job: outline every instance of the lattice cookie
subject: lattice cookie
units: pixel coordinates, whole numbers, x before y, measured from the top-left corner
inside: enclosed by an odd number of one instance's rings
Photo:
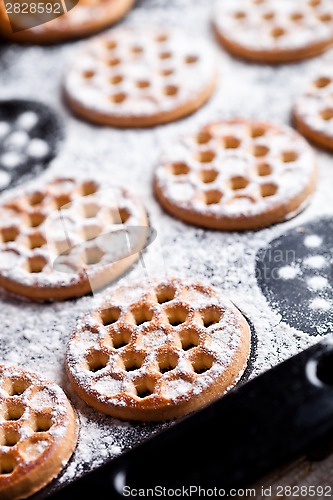
[[[146,284],[134,283],[119,287],[110,293],[100,309],[80,319],[68,345],[67,356],[67,368],[70,380],[78,393],[87,403],[100,411],[122,419],[153,421],[169,419],[191,412],[223,394],[238,381],[246,366],[250,348],[250,329],[243,316],[219,291],[209,286],[185,279],[171,279],[162,281],[152,280]]]
[[[49,483],[60,473],[73,453],[77,440],[77,423],[75,414],[65,394],[59,386],[33,372],[12,366],[0,366],[0,496],[2,500],[15,500],[29,497]]]
[[[47,181],[34,183],[6,197],[0,206],[0,285],[12,292],[39,300],[59,300],[83,295],[103,286],[115,279],[137,260],[139,251],[144,247],[148,233],[143,230],[147,225],[147,218],[140,201],[123,188],[115,186],[107,190],[108,182],[88,179],[57,178]],[[129,242],[127,232],[132,226],[141,228]]]
[[[228,230],[246,230],[264,227],[291,217],[300,211],[305,205],[316,184],[316,166],[312,150],[303,138],[288,127],[261,122],[256,122],[237,119],[213,123],[204,127],[195,134],[186,137],[171,149],[170,153],[165,157],[156,171],[154,181],[155,194],[163,207],[174,216],[192,224],[213,229]]]
[[[332,66],[333,60],[327,60],[314,77],[303,94],[297,100],[293,110],[293,116],[297,129],[306,137],[318,145],[333,150],[333,70]]]
[[[191,113],[204,104],[212,94],[216,80],[216,65],[212,51],[205,41],[186,37],[180,32],[167,29],[139,29],[121,28],[102,35],[87,43],[76,58],[65,79],[65,95],[70,107],[80,116],[92,122],[119,127],[139,127],[150,126],[175,120]]]
[[[213,26],[219,40],[225,48],[235,55],[251,60],[272,63],[280,63],[304,59],[321,53],[333,44],[333,4],[332,0],[268,0],[218,0],[214,11]]]
[[[60,0],[50,0],[44,4],[44,9],[43,14],[39,11],[28,13],[23,12],[25,4],[21,4],[21,13],[15,14],[14,6],[10,11],[9,18],[15,30],[14,34],[4,6],[6,2],[0,3],[0,35],[10,40],[18,42],[42,44],[57,43],[70,39],[83,37],[90,35],[111,25],[124,16],[134,4],[134,0],[65,0],[65,3]],[[27,5],[26,9],[30,9]]]

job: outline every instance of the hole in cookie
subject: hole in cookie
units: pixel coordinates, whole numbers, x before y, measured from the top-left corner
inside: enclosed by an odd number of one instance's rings
[[[316,7],[320,5],[321,1],[322,0],[309,0],[309,2],[308,2],[311,7]]]
[[[314,82],[314,85],[318,88],[324,88],[328,86],[331,82],[331,79],[326,77],[322,77],[318,79]]]
[[[123,80],[123,76],[119,75],[117,75],[113,76],[110,80],[110,81],[112,85],[116,85],[120,84]]]
[[[291,151],[286,151],[282,153],[282,161],[285,163],[295,162],[298,158],[298,153],[295,152],[295,151],[289,150]]]
[[[207,205],[212,205],[220,203],[221,200],[223,195],[222,194],[219,190],[209,190],[204,193],[204,203]]]
[[[19,420],[22,416],[24,412],[24,406],[22,405],[16,405],[8,407],[7,412],[7,413],[4,418],[8,421],[15,421]]]
[[[83,257],[86,265],[89,266],[95,265],[101,262],[101,261],[105,255],[104,251],[99,248],[100,247],[94,246],[86,249],[85,249]]]
[[[201,163],[208,163],[212,162],[215,158],[216,155],[215,155],[214,151],[210,150],[207,150],[203,151],[199,151],[197,155],[197,160]]]
[[[182,330],[179,335],[182,346],[182,349],[186,351],[190,350],[198,346],[200,341],[199,335],[197,331],[193,330]]]
[[[236,11],[233,15],[234,18],[238,20],[241,20],[246,18],[247,17],[245,12],[243,11]]]
[[[278,188],[277,185],[276,185],[272,183],[267,183],[260,186],[261,196],[263,197],[267,197],[274,196],[277,192]]]
[[[271,175],[272,171],[272,167],[267,163],[260,163],[257,167],[257,172],[259,176],[267,176]]]
[[[217,171],[213,169],[208,169],[210,170],[201,170],[200,175],[199,173],[200,178],[203,183],[211,183],[215,181],[219,174],[218,171]]]
[[[255,145],[253,152],[253,155],[256,157],[262,157],[266,156],[269,152],[269,148],[263,145]]]
[[[114,223],[118,224],[117,223],[125,224],[129,219],[131,215],[131,214],[128,209],[124,208],[120,208],[117,215],[119,215],[114,222]],[[119,220],[120,217],[120,222],[118,222]]]
[[[4,429],[4,431],[2,435],[0,440],[0,444],[3,446],[13,447],[14,446],[19,442],[21,438],[20,434],[16,431],[11,429]]]
[[[163,52],[162,51],[159,55],[159,58],[163,60],[171,58],[172,56],[171,52],[167,51]]]
[[[163,43],[166,42],[169,38],[167,34],[163,33],[161,34],[159,34],[155,39],[155,41],[159,43]]]
[[[166,373],[172,370],[177,367],[178,361],[178,356],[174,353],[171,352],[167,353],[161,353],[158,357],[158,361],[159,369],[162,374]]]
[[[166,303],[172,301],[175,297],[175,293],[176,293],[175,289],[171,286],[163,286],[163,285],[159,287],[155,291],[158,303],[161,304]]]
[[[47,264],[47,260],[44,257],[40,256],[32,256],[28,261],[28,271],[31,273],[41,273]]]
[[[29,223],[30,227],[37,227],[41,225],[45,220],[46,216],[44,214],[40,213],[33,213],[28,216],[29,218]]]
[[[123,331],[122,332],[116,331],[118,332],[113,332],[112,337],[112,343],[114,348],[116,349],[120,349],[124,347],[129,344],[131,336],[129,332]]]
[[[131,52],[134,54],[138,54],[143,53],[143,48],[140,46],[134,46],[131,48]]]
[[[10,381],[7,383],[9,384],[5,386],[5,389],[9,396],[21,396],[30,385],[30,383],[26,380],[22,379],[18,379],[16,380]]]
[[[109,356],[105,353],[101,351],[97,350],[93,350],[87,355],[86,359],[88,366],[89,371],[94,372],[94,373],[99,371],[105,368],[109,360]]]
[[[169,322],[171,326],[176,327],[182,324],[187,321],[188,315],[188,310],[180,306],[181,307],[174,307],[167,309],[166,310],[166,314]]]
[[[60,195],[55,198],[55,202],[57,207],[57,209],[59,209],[67,205],[71,202],[71,197],[70,195],[62,194],[64,195]]]
[[[126,100],[127,96],[126,94],[121,92],[122,93],[119,93],[115,94],[110,97],[111,101],[116,104],[120,104],[124,102]]]
[[[90,224],[82,228],[82,230],[84,239],[87,241],[94,239],[100,235],[102,231],[102,228],[97,224]]]
[[[205,131],[201,131],[197,136],[196,138],[196,142],[199,144],[207,144],[212,140],[212,136],[209,132]]]
[[[27,199],[29,205],[34,206],[41,204],[45,198],[45,194],[44,194],[40,192],[34,192],[34,193],[30,195]]]
[[[261,137],[265,135],[265,128],[261,126],[253,126],[251,129],[250,134],[252,138],[256,138]]]
[[[82,73],[83,78],[88,79],[90,79],[94,77],[95,75],[95,71],[91,70],[87,70]]]
[[[212,366],[214,361],[212,357],[203,353],[199,353],[196,357],[192,362],[193,369],[195,373],[200,374],[207,372]]]
[[[302,20],[304,19],[304,15],[303,14],[299,12],[295,12],[290,15],[290,19],[293,21],[297,22]]]
[[[122,61],[118,58],[113,58],[107,61],[107,63],[108,65],[113,67],[119,65],[121,62]]]
[[[188,174],[190,170],[187,164],[180,162],[178,162],[171,165],[170,164],[170,169],[172,174],[177,176],[180,175],[186,175]]]
[[[185,63],[188,64],[194,64],[198,62],[199,58],[197,55],[189,55],[185,57]]]
[[[120,309],[115,307],[111,307],[100,312],[100,316],[102,324],[106,327],[115,323],[118,321],[121,313]]]
[[[15,241],[18,236],[20,233],[19,229],[16,227],[12,227],[8,228],[5,228],[1,230],[1,241],[2,243],[6,243],[10,242]]]
[[[177,95],[178,91],[178,87],[173,85],[169,85],[164,88],[164,94],[171,97]]]
[[[275,13],[273,11],[269,11],[265,13],[264,13],[262,17],[265,20],[270,21],[268,20],[273,20],[275,17]]]
[[[277,39],[285,35],[286,31],[281,27],[274,27],[271,32],[271,36],[276,39]]]
[[[328,108],[324,110],[320,113],[320,115],[324,121],[328,121],[332,119],[333,117],[333,108]]]
[[[47,242],[45,237],[40,233],[34,233],[28,237],[29,245],[30,249],[40,248],[46,244]]]
[[[174,70],[170,68],[166,69],[161,70],[160,74],[165,77],[167,77],[173,74],[174,72]]]
[[[153,394],[154,390],[154,382],[151,380],[142,379],[144,380],[138,380],[135,382],[135,386],[137,394],[137,396],[141,399],[148,397]]]
[[[211,307],[207,307],[201,312],[201,316],[203,323],[204,327],[208,328],[208,327],[212,325],[220,322],[222,315],[221,311],[215,308]]]
[[[232,190],[238,190],[243,189],[247,187],[249,183],[248,179],[242,176],[235,176],[230,179],[229,183]]]
[[[117,44],[115,40],[108,40],[105,45],[106,48],[110,50],[114,50],[117,46]]]
[[[150,82],[147,80],[139,80],[138,82],[137,80],[136,86],[141,89],[145,89],[150,87]]]
[[[80,188],[80,194],[83,196],[89,196],[97,192],[99,187],[98,184],[93,181],[87,181],[83,183],[82,184]]]
[[[126,371],[134,371],[140,369],[143,363],[144,359],[143,355],[139,353],[135,353],[131,352],[132,353],[126,353],[123,358],[123,360],[124,366]]]
[[[8,455],[9,456],[2,455],[0,459],[0,474],[3,475],[10,475],[14,471],[16,464],[15,460],[12,456]]]
[[[132,310],[132,314],[136,325],[139,326],[143,324],[151,321],[153,317],[153,311],[147,307],[140,307],[140,308]]]
[[[49,415],[38,414],[35,419],[34,425],[33,428],[34,432],[40,433],[41,432],[47,432],[52,427],[53,423],[51,416]]]
[[[100,210],[100,206],[98,204],[94,203],[86,203],[83,207],[83,214],[85,218],[92,218],[96,217],[96,216]]]
[[[319,20],[325,23],[327,22],[331,22],[333,20],[333,16],[331,14],[327,13],[325,14],[323,14],[318,16]]]
[[[223,138],[224,146],[227,149],[235,149],[239,147],[241,143],[241,141],[235,137],[231,136],[227,136]]]

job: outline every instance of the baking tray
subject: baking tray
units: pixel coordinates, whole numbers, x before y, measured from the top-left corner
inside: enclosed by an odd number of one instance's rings
[[[212,1],[206,0],[141,0],[121,24],[146,26],[157,24],[179,27],[190,36],[202,36],[210,41],[218,56],[219,80],[217,89],[211,100],[201,109],[190,117],[171,124],[147,130],[119,130],[91,125],[72,116],[62,101],[61,86],[63,76],[81,41],[49,47],[19,46],[4,43],[0,49],[0,99],[27,99],[42,102],[55,110],[64,124],[64,141],[57,156],[49,166],[49,173],[62,174],[84,172],[92,176],[97,169],[101,174],[112,175],[115,183],[125,185],[143,199],[152,223],[158,235],[159,262],[152,265],[158,275],[195,277],[209,280],[213,285],[223,290],[252,323],[257,337],[256,356],[252,363],[249,380],[318,342],[325,332],[315,330],[308,332],[286,322],[281,313],[265,296],[257,281],[256,261],[258,252],[276,238],[291,229],[333,212],[331,205],[331,187],[333,179],[332,157],[324,152],[316,150],[320,173],[318,186],[310,206],[294,219],[260,231],[243,233],[222,233],[190,227],[164,213],[154,198],[151,185],[153,171],[163,153],[172,147],[175,140],[181,135],[189,133],[207,122],[222,118],[241,117],[267,120],[290,125],[290,112],[293,103],[317,66],[323,63],[329,54],[302,63],[277,66],[249,64],[231,57],[216,43],[210,25]],[[37,304],[11,296],[1,291],[0,321],[2,325],[0,348],[2,361],[14,363],[39,371],[61,385],[77,410],[80,422],[79,443],[68,466],[55,482],[35,497],[45,498],[49,493],[122,454],[127,450],[170,427],[170,423],[156,424],[142,424],[119,421],[100,414],[90,408],[78,398],[70,386],[64,370],[64,360],[66,345],[78,316],[91,310],[101,298],[97,295],[56,304]],[[138,263],[122,280],[145,278],[144,267]]]

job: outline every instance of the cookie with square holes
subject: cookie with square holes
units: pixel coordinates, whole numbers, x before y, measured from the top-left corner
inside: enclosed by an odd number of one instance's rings
[[[67,369],[70,380],[80,397],[90,405],[100,411],[120,419],[154,421],[171,419],[188,413],[199,408],[223,394],[237,383],[246,367],[250,349],[250,329],[245,319],[235,306],[224,297],[220,290],[193,280],[172,278],[164,280],[153,279],[145,283],[130,283],[119,287],[109,293],[100,308],[79,320],[67,348]]]
[[[34,14],[40,16],[41,24],[37,26],[31,25],[31,16],[28,18],[26,14],[11,14],[11,20],[15,27],[19,31],[13,32],[12,28],[5,9],[5,3],[0,3],[0,30],[1,36],[11,41],[23,43],[48,44],[59,43],[71,39],[84,37],[97,32],[115,23],[125,15],[133,6],[135,0],[81,0],[74,2],[70,0],[66,0],[66,13],[57,17],[52,13]],[[48,5],[54,4],[53,12],[56,10],[62,11],[64,3],[52,1]]]
[[[249,60],[267,63],[282,63],[304,59],[320,54],[333,45],[333,4],[332,0],[284,0],[218,0],[214,9],[213,22],[213,27],[219,41],[232,54]]]
[[[0,496],[2,500],[17,500],[29,497],[51,482],[62,470],[70,458],[77,443],[78,431],[77,420],[73,409],[63,390],[53,382],[44,378],[33,372],[12,365],[8,366],[2,365],[0,369],[0,439],[1,443],[0,452]]]
[[[154,188],[156,196],[162,206],[172,215],[188,223],[206,228],[224,230],[247,230],[261,228],[287,219],[295,215],[304,208],[316,186],[317,169],[312,149],[302,137],[289,127],[262,122],[234,119],[212,123],[185,137],[172,147],[170,153],[165,155],[155,173],[154,180]]]
[[[0,204],[0,285],[10,292],[37,300],[61,300],[73,297],[78,297],[100,288],[114,280],[129,268],[137,259],[146,242],[147,234],[147,217],[141,202],[124,188],[109,185],[107,180],[84,178],[64,178],[60,177],[42,181],[37,180],[8,194]],[[128,241],[128,232],[132,227],[141,229]]]
[[[297,99],[293,108],[293,118],[297,129],[301,133],[308,139],[318,146],[333,150],[333,78],[332,59],[330,59],[318,70],[303,92],[301,96]]]
[[[140,29],[120,28],[99,36],[85,44],[69,69],[65,77],[64,90],[66,100],[71,109],[79,116],[91,122],[118,127],[145,127],[173,121],[194,112],[208,100],[214,90],[217,77],[215,59],[211,47],[203,40],[190,38],[177,30],[163,29]]]

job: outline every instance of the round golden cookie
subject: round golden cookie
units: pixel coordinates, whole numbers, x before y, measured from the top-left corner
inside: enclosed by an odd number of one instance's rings
[[[65,78],[64,87],[65,97],[68,104],[77,115],[94,123],[119,127],[148,127],[176,120],[193,112],[203,105],[209,98],[214,90],[217,77],[215,59],[211,49],[205,41],[195,38],[190,38],[178,31],[167,29],[140,29],[120,28],[99,36],[85,44],[75,59]]]
[[[169,279],[160,281],[156,279],[145,283],[133,283],[119,287],[111,292],[99,309],[80,319],[68,344],[67,355],[67,371],[72,384],[80,397],[90,405],[102,412],[117,418],[129,420],[156,421],[171,419],[191,412],[220,396],[237,383],[246,367],[250,349],[250,329],[243,316],[223,295],[220,291],[210,286],[189,279]]]
[[[146,229],[148,224],[146,214],[141,202],[124,188],[110,186],[106,180],[93,180],[89,178],[60,178],[43,181],[38,180],[25,187],[17,189],[5,197],[0,205],[0,285],[9,291],[36,300],[61,300],[73,297],[78,297],[96,290],[116,279],[138,259],[138,253],[144,248],[148,235]]]
[[[298,130],[308,139],[319,146],[333,150],[333,70],[332,65],[333,61],[328,60],[316,74],[304,92],[297,100],[293,109],[293,119]]]
[[[225,48],[236,56],[255,61],[267,63],[282,63],[304,59],[320,54],[333,44],[333,0],[218,0],[214,11],[213,26],[218,39]]]
[[[24,30],[13,33],[4,5],[0,3],[0,35],[9,40],[16,42],[43,44],[59,43],[70,39],[79,38],[87,36],[97,32],[113,24],[123,17],[133,6],[135,0],[81,0],[72,8],[72,4],[71,0],[66,0],[66,6],[68,10],[65,14],[43,24],[27,29],[23,29],[26,25],[27,15],[15,16],[15,20],[16,28]],[[57,1],[53,0],[48,5],[52,3],[56,5]],[[64,4],[60,1],[61,9]]]
[[[29,497],[52,481],[62,470],[70,458],[76,446],[78,433],[76,416],[65,394],[59,386],[34,372],[13,366],[2,366],[0,368],[0,498],[4,500],[15,500]]]
[[[154,176],[154,188],[157,199],[170,214],[188,223],[212,229],[227,230],[243,230],[258,229],[289,218],[303,209],[316,185],[317,170],[312,149],[302,137],[289,127],[260,122],[235,119],[209,124],[171,147],[169,152],[163,159]]]

